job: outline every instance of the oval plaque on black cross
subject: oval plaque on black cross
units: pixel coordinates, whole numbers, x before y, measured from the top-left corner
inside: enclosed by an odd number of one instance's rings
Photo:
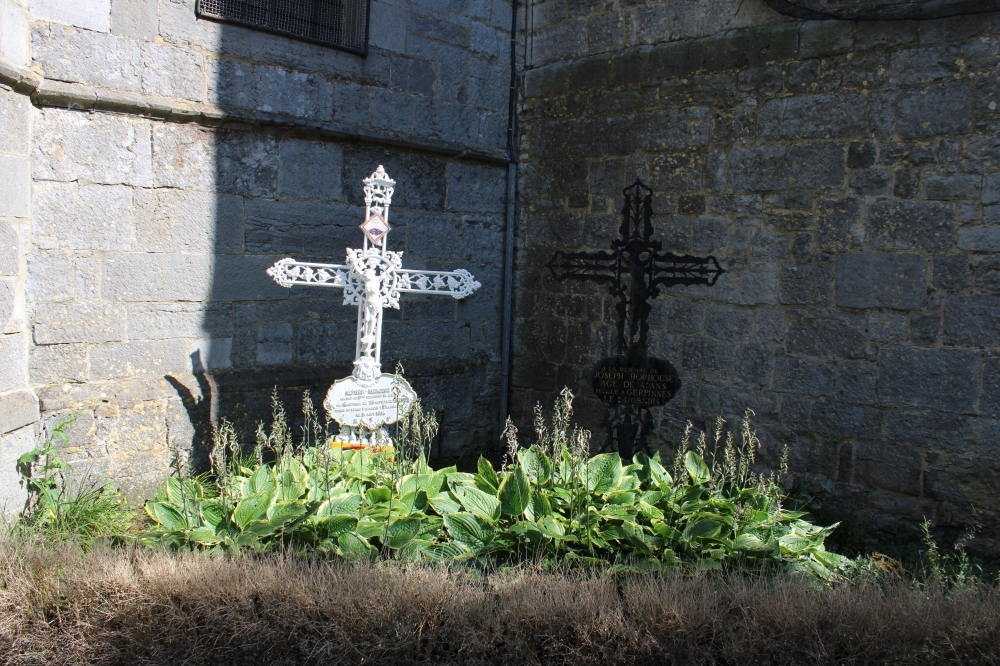
[[[592,379],[593,389],[602,402],[650,407],[663,405],[675,396],[681,385],[676,369],[667,361],[651,357],[629,359],[622,355],[604,359],[595,365]]]

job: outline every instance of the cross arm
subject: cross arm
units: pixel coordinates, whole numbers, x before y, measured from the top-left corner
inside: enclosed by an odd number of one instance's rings
[[[585,280],[600,282],[613,282],[617,280],[617,269],[619,258],[614,254],[606,251],[569,253],[561,251],[557,251],[547,265],[556,280],[570,279]]]
[[[321,286],[326,287],[345,288],[349,285],[348,276],[351,267],[344,265],[303,262],[299,262],[290,258],[282,258],[266,271],[280,286],[289,288],[295,285]]]
[[[667,252],[653,255],[654,284],[663,286],[684,285],[700,285],[713,286],[721,274],[725,272],[714,256],[702,257],[697,257],[690,255],[677,255]]]
[[[448,295],[460,300],[470,295],[482,285],[466,270],[460,269],[455,271],[425,271],[403,270],[398,271],[395,286],[395,290],[402,293],[432,294]]]

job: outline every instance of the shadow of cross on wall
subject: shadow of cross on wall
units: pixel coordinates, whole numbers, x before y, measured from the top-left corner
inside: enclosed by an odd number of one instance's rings
[[[625,460],[630,460],[636,448],[649,454],[647,440],[652,422],[650,407],[662,405],[675,396],[681,385],[677,372],[669,362],[650,356],[647,351],[649,300],[658,297],[661,288],[677,285],[700,285],[713,286],[724,270],[713,255],[702,258],[689,255],[678,255],[663,251],[661,242],[652,238],[652,190],[637,180],[623,190],[624,200],[619,238],[612,241],[610,251],[586,252],[556,252],[548,264],[553,278],[592,281],[608,285],[610,292],[617,300],[617,355],[600,361],[594,367],[592,382],[595,393],[608,406],[604,420],[608,433],[601,451],[617,450]]]

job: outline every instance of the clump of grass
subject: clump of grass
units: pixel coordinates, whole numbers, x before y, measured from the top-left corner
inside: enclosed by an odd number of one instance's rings
[[[114,489],[110,483],[101,484],[87,476],[75,479],[73,466],[58,456],[57,444],[68,444],[67,428],[76,420],[74,415],[53,428],[43,445],[24,454],[18,459],[18,470],[28,494],[25,506],[14,528],[18,533],[49,540],[73,540],[87,547],[95,538],[127,538],[136,526],[136,515],[123,496]]]
[[[205,553],[95,548],[85,555],[63,546],[37,547],[7,541],[0,546],[0,664],[135,664],[358,664],[362,663],[425,664],[660,664],[997,664],[1000,647],[1000,591],[993,585],[967,583],[931,589],[888,578],[879,585],[841,585],[819,588],[798,576],[751,576],[679,569],[668,574],[635,574],[618,578],[589,571],[556,571],[527,566],[485,571],[458,565],[404,565],[392,562],[321,562],[280,553],[263,556],[221,557]]]

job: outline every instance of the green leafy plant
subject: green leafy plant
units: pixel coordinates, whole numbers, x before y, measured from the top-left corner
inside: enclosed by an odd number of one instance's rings
[[[28,496],[18,524],[21,529],[55,539],[75,538],[86,544],[98,537],[124,538],[131,532],[135,521],[134,512],[121,495],[109,483],[101,485],[87,478],[75,479],[71,476],[74,470],[72,465],[57,456],[57,443],[68,444],[67,429],[77,418],[73,415],[54,427],[43,445],[26,453],[19,457],[17,467]]]
[[[481,457],[475,474],[458,472],[455,467],[433,470],[426,463],[422,445],[436,434],[436,422],[417,408],[406,428],[406,442],[393,458],[364,451],[332,452],[319,435],[297,449],[291,445],[283,411],[276,399],[271,434],[259,431],[257,447],[245,455],[230,426],[224,423],[216,433],[213,479],[169,479],[165,489],[145,509],[157,526],[144,536],[144,542],[226,550],[242,548],[264,551],[279,547],[296,547],[332,556],[436,560],[487,557],[504,563],[535,559],[592,564],[609,562],[621,568],[653,570],[685,561],[716,569],[729,562],[751,567],[779,565],[829,580],[837,578],[845,560],[824,548],[825,537],[835,528],[814,526],[803,513],[786,509],[776,475],[754,472],[754,449],[759,445],[746,414],[738,444],[731,433],[723,440],[721,419],[710,447],[703,432],[692,450],[689,426],[670,471],[658,457],[639,454],[625,462],[615,453],[589,456],[590,432],[570,427],[573,395],[565,389],[556,401],[550,425],[538,405],[535,411],[536,442],[522,447],[510,421],[504,434],[509,449],[500,470]],[[310,408],[305,408],[308,432],[314,432]]]

